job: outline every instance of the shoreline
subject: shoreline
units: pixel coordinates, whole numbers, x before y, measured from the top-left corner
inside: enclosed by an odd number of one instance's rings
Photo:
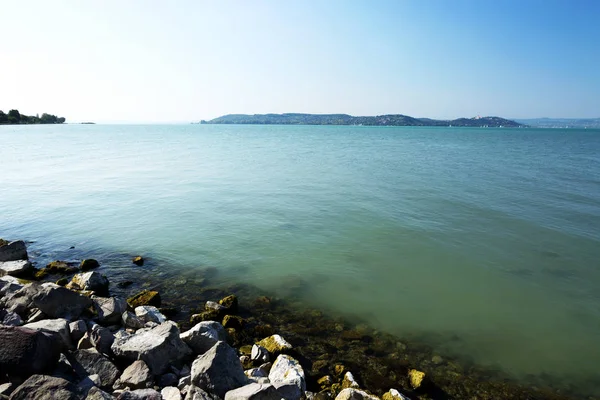
[[[306,390],[314,394],[322,393],[325,398],[336,398],[343,383],[343,374],[339,373],[337,366],[344,365],[343,372],[351,372],[359,387],[381,397],[392,389],[411,399],[449,398],[514,399],[545,398],[558,399],[594,398],[574,394],[568,397],[562,390],[555,388],[528,387],[506,377],[502,373],[474,365],[463,365],[457,360],[443,358],[426,345],[405,342],[395,336],[377,331],[366,325],[356,325],[341,317],[331,317],[316,309],[297,309],[288,300],[273,298],[270,294],[246,284],[236,284],[226,288],[213,287],[212,283],[219,270],[207,268],[196,272],[197,278],[195,282],[184,281],[180,284],[187,287],[180,295],[161,289],[164,285],[177,286],[166,281],[157,282],[149,280],[134,282],[124,286],[123,275],[119,282],[111,277],[110,294],[127,298],[143,289],[157,289],[162,296],[161,311],[178,325],[182,333],[193,327],[202,319],[209,318],[228,326],[223,319],[224,315],[211,314],[206,302],[215,302],[231,294],[238,296],[240,303],[238,310],[230,315],[236,320],[241,319],[238,327],[229,332],[230,344],[241,354],[243,349],[273,334],[279,334],[293,346],[293,354],[305,372]],[[37,283],[52,282],[64,277],[68,281],[82,271],[73,269],[66,274],[49,274],[42,278]],[[425,372],[425,378],[416,389],[411,381],[412,371]],[[110,271],[102,268],[103,259],[99,255],[100,266],[93,271],[109,275]],[[136,266],[129,257],[130,269],[138,268],[144,272],[144,265]],[[64,263],[67,268],[75,268],[77,263]],[[189,317],[205,313],[204,317],[197,317],[191,322]],[[32,269],[28,277],[36,277]],[[38,271],[43,265],[34,265]],[[319,381],[328,376],[325,383]]]

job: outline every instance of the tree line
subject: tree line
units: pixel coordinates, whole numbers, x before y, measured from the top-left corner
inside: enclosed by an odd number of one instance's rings
[[[13,109],[6,114],[0,109],[0,124],[61,124],[65,122],[65,117],[58,117],[55,115],[44,113],[40,116],[39,115],[33,116],[29,116],[21,114],[18,110]]]

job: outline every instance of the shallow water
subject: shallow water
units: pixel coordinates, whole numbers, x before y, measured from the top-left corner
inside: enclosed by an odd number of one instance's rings
[[[455,354],[525,379],[528,374],[541,375],[576,385],[598,378],[600,316],[600,130],[572,130],[272,126],[221,126],[197,125],[143,126],[66,125],[62,126],[0,126],[0,237],[34,239],[33,248],[48,257],[72,245],[93,253],[137,253],[149,255],[175,275],[187,276],[198,266],[216,266],[229,282],[249,282],[337,313],[364,319],[383,330],[428,341],[442,354]]]

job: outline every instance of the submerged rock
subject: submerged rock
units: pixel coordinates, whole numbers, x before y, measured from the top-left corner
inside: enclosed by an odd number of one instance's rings
[[[220,341],[193,362],[191,371],[192,379],[192,383],[200,388],[223,398],[227,392],[245,385],[249,381],[244,372],[242,366],[234,349],[224,342]]]
[[[26,260],[28,257],[25,243],[22,241],[15,241],[7,243],[3,242],[0,246],[0,262],[14,261],[21,260]]]
[[[195,354],[203,354],[220,341],[226,341],[228,335],[222,325],[214,321],[205,321],[197,324],[189,330],[180,335],[181,339],[193,350]]]
[[[415,389],[419,388],[422,384],[423,380],[425,377],[425,373],[417,370],[416,369],[413,369],[409,370],[408,375],[410,382],[411,386]]]
[[[32,375],[15,390],[10,396],[10,400],[79,400],[85,397],[80,389],[72,383],[66,380],[61,378],[43,375]]]
[[[85,272],[99,267],[100,265],[98,261],[94,259],[85,259],[80,263],[80,267],[81,271]]]
[[[156,291],[144,290],[127,299],[128,304],[132,307],[135,308],[139,306],[152,305],[150,306],[160,307],[161,303],[161,299],[160,294]]]
[[[132,261],[134,265],[142,266],[144,263],[144,258],[140,256],[135,256]]]
[[[33,265],[29,261],[25,260],[17,260],[15,261],[8,261],[0,262],[0,274],[5,274],[13,276],[18,276],[23,275],[29,272],[33,269]]]
[[[233,313],[237,313],[238,309],[238,300],[236,296],[234,295],[230,295],[218,301],[220,302],[218,303],[226,308],[227,312]]]
[[[52,335],[44,332],[20,327],[16,327],[0,326],[0,376],[8,375],[12,376],[27,377],[33,374],[42,373],[52,370],[58,361],[60,353],[60,346],[55,345]]]

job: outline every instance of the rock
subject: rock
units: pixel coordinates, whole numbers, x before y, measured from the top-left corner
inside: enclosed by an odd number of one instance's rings
[[[400,392],[395,389],[390,389],[389,391],[383,394],[382,399],[383,400],[411,400],[407,397],[403,396]]]
[[[263,363],[269,362],[270,359],[268,350],[262,346],[255,344],[252,347],[251,353],[250,358],[251,356],[251,360],[256,361]]]
[[[192,384],[200,388],[223,398],[228,391],[232,390],[245,385],[248,381],[235,350],[223,341],[219,341],[212,347],[193,362],[192,367]]]
[[[122,389],[127,387],[132,390],[152,387],[154,381],[153,376],[145,362],[141,360],[137,360],[125,369],[123,373],[114,385],[114,389]]]
[[[139,256],[135,256],[132,261],[135,265],[142,266],[144,264],[144,260],[143,257]]]
[[[127,299],[128,304],[132,307],[135,308],[139,306],[151,305],[156,307],[160,307],[161,303],[161,299],[159,293],[156,291],[145,290]]]
[[[152,306],[139,306],[135,308],[135,315],[144,323],[150,322],[154,322],[158,324],[161,324],[167,321],[167,319],[156,307]]]
[[[379,400],[379,398],[375,396],[369,394],[362,390],[351,388],[345,388],[336,396],[335,400]]]
[[[163,400],[181,400],[181,395],[179,389],[175,387],[171,386],[166,386],[168,387],[164,387],[161,391],[161,395]]]
[[[49,333],[57,340],[60,342],[64,351],[73,348],[73,345],[71,339],[69,325],[67,320],[58,318],[60,319],[47,319],[32,323],[29,323],[23,326],[25,328],[32,329]]]
[[[190,385],[191,383],[191,375],[186,375],[188,376],[181,377],[179,380],[177,387],[181,390],[186,386]]]
[[[77,345],[77,349],[87,349],[94,348],[94,347],[91,341],[90,335],[87,331],[84,335],[79,341]]]
[[[267,378],[269,373],[265,370],[261,368],[252,368],[250,369],[244,371],[244,372],[247,377],[251,380],[255,382],[257,382],[258,378]]]
[[[177,384],[178,382],[178,377],[173,373],[168,373],[161,375],[158,379],[158,386],[162,388],[162,387],[173,386]]]
[[[189,330],[180,335],[181,339],[193,350],[195,354],[203,354],[219,341],[227,341],[227,334],[222,325],[214,321],[205,321],[197,324]]]
[[[3,395],[4,396],[8,397],[16,387],[15,385],[9,382],[7,383],[0,384],[0,399]]]
[[[57,363],[60,355],[60,347],[54,344],[52,336],[44,332],[18,327],[0,326],[0,376],[8,375],[12,376],[27,377],[33,374],[41,373],[51,371]]]
[[[72,343],[78,343],[85,334],[87,331],[87,326],[84,320],[77,320],[77,321],[71,322],[69,325],[69,330],[71,338]]]
[[[417,370],[416,369],[413,369],[409,370],[408,375],[410,382],[411,386],[415,389],[419,388],[421,385],[425,376],[425,373]]]
[[[433,364],[437,365],[442,364],[444,360],[443,359],[442,357],[438,355],[434,355],[432,358],[432,360]]]
[[[78,387],[65,379],[43,375],[32,375],[16,389],[10,396],[10,400],[79,400],[85,397]]]
[[[113,333],[107,328],[101,326],[95,323],[90,330],[89,338],[92,345],[98,352],[109,355],[112,355],[111,347],[115,340]]]
[[[120,373],[116,366],[107,358],[94,349],[84,349],[73,352],[69,358],[69,361],[77,374],[82,378],[94,374],[98,375],[100,382],[99,386],[103,388],[112,388]]]
[[[32,298],[33,304],[51,318],[65,318],[69,320],[75,320],[81,315],[84,310],[92,305],[92,301],[88,298],[65,288],[54,284],[43,284],[41,289]]]
[[[237,316],[230,315],[226,315],[223,319],[223,321],[222,325],[226,328],[232,328],[238,330],[242,329],[243,325],[244,325],[244,321],[241,317]]]
[[[48,318],[42,311],[36,308],[30,309],[30,313],[26,323],[32,323],[40,321]]]
[[[153,389],[139,389],[132,391],[126,391],[120,394],[117,398],[119,400],[162,400],[161,394]]]
[[[30,283],[23,286],[19,289],[15,291],[9,291],[11,287],[4,286],[3,289],[7,290],[7,292],[3,298],[0,305],[4,307],[8,310],[16,313],[23,317],[34,307],[33,297],[40,292],[43,288],[42,286],[36,283]]]
[[[223,305],[226,309],[228,312],[236,314],[238,310],[238,300],[236,296],[234,295],[229,295],[219,301],[219,304]]]
[[[205,311],[198,314],[193,314],[190,318],[190,323],[192,324],[196,324],[203,321],[211,321],[220,320],[223,314],[217,311],[212,310],[210,311]]]
[[[81,290],[92,291],[96,293],[103,294],[107,294],[108,292],[109,281],[105,276],[96,271],[91,271],[75,275],[70,282],[66,287],[73,290]]]
[[[29,261],[25,260],[18,260],[14,261],[8,261],[0,262],[0,274],[5,274],[13,276],[19,276],[25,274],[33,269],[33,265]]]
[[[55,283],[60,286],[66,286],[69,282],[70,281],[66,278],[65,277],[58,279]]]
[[[216,302],[211,301],[207,301],[205,304],[205,310],[208,311],[215,311],[219,313],[223,313],[226,311],[226,307]]]
[[[80,267],[81,271],[85,272],[99,267],[100,265],[98,261],[94,259],[85,259],[80,263]]]
[[[77,385],[80,390],[85,394],[87,394],[92,387],[95,387],[100,386],[100,379],[98,375],[94,374],[88,376],[86,376],[82,379],[81,379]],[[69,380],[69,379],[59,376],[60,377],[64,379]],[[57,375],[52,375],[55,376]]]
[[[224,400],[281,400],[281,396],[272,385],[268,384],[252,383],[241,387],[227,392],[225,396]]]
[[[306,390],[305,375],[303,369],[297,360],[287,355],[280,354],[273,364],[269,373],[268,377],[272,385],[276,388],[278,393],[287,400],[299,400]]]
[[[28,257],[25,243],[22,241],[14,241],[7,244],[0,245],[0,262],[14,261],[21,260],[26,260]]]
[[[124,288],[128,287],[134,283],[133,281],[127,280],[125,281],[124,281],[117,283],[117,286],[120,288]]]
[[[11,295],[24,287],[19,283],[19,279],[11,276],[2,276],[0,279],[0,298]]]
[[[86,397],[85,400],[113,400],[114,398],[113,396],[108,393],[103,391],[100,389],[96,387],[92,387],[88,392]]]
[[[284,352],[292,349],[292,345],[289,343],[279,335],[275,333],[275,335],[270,336],[261,340],[257,344],[263,347],[272,354],[276,354]]]
[[[118,297],[110,297],[108,298],[104,297],[92,296],[94,308],[98,315],[98,319],[100,323],[107,324],[118,323],[121,321],[122,315],[127,309],[127,304],[126,300]]]
[[[187,389],[185,400],[215,400],[212,396],[202,389],[194,385],[192,385]]]
[[[359,384],[358,383],[355,379],[352,373],[348,371],[345,374],[341,384],[343,389],[348,388],[359,388]]]
[[[334,383],[333,379],[330,375],[326,375],[317,380],[317,383],[321,389],[326,389],[330,387]]]
[[[175,323],[168,321],[153,328],[139,330],[136,334],[120,339],[115,340],[112,346],[112,349],[115,355],[122,360],[131,362],[140,359],[146,362],[151,371],[155,375],[159,375],[167,371],[169,364],[180,361],[192,354],[192,350],[180,339],[179,329]]]
[[[121,317],[123,326],[126,328],[135,329],[135,330],[140,329],[144,327],[144,322],[138,318],[135,314],[129,311],[125,311],[122,315]]]
[[[0,324],[8,326],[19,326],[23,324],[23,322],[20,316],[16,313],[11,311],[0,309]]]
[[[69,274],[77,272],[79,270],[75,267],[69,266],[68,262],[62,261],[53,261],[45,266],[46,267],[38,271],[39,277],[43,278],[46,274]]]

